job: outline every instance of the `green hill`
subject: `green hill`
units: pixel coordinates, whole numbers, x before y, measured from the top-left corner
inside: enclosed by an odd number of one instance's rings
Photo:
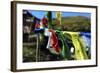
[[[91,27],[90,18],[85,17],[81,16],[74,16],[70,17],[62,17],[61,24],[61,25],[58,23],[60,22],[55,19],[53,19],[52,24],[54,29],[57,29],[67,31],[79,31],[90,32]]]

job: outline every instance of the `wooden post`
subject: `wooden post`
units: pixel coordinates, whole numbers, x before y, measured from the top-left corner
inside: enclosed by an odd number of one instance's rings
[[[49,11],[47,13],[48,24],[48,28],[52,28],[52,13],[53,12]]]
[[[38,62],[38,56],[39,44],[39,34],[37,34],[37,42],[36,53],[36,62]]]

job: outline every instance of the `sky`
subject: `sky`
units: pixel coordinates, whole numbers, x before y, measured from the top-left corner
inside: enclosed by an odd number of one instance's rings
[[[84,13],[80,12],[82,13],[78,12],[62,12],[62,17],[66,17],[75,16],[84,16],[90,18],[91,16],[91,14],[89,13]],[[30,13],[40,19],[42,19],[45,15],[46,17],[47,11],[40,11],[32,10],[28,10]],[[55,13],[57,12],[52,11],[52,18],[55,18],[56,17]]]

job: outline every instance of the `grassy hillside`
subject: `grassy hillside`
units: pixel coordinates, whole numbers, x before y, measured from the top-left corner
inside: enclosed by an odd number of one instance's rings
[[[90,32],[91,25],[90,20],[91,19],[86,17],[80,16],[75,16],[71,17],[62,17],[61,24],[61,25],[58,23],[60,22],[55,19],[53,19],[52,24],[54,29],[57,29],[67,31],[79,31]]]

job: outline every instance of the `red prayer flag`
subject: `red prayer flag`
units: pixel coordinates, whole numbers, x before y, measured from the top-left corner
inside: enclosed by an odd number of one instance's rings
[[[58,39],[55,32],[52,30],[48,30],[52,33],[50,42],[52,46],[57,53],[60,53],[60,48],[59,44]]]

